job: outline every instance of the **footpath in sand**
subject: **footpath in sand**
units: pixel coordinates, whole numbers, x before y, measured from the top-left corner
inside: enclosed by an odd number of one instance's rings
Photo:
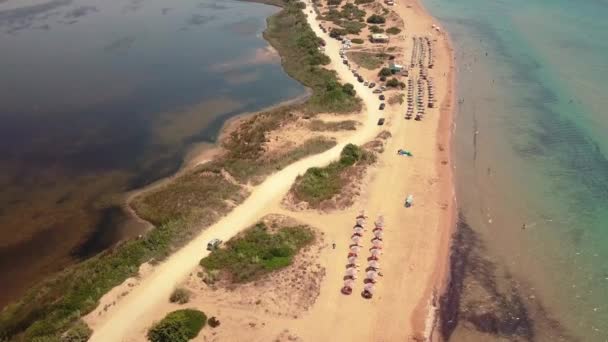
[[[153,323],[178,306],[167,302],[172,290],[196,270],[199,260],[209,253],[204,249],[208,240],[218,238],[226,241],[267,214],[273,213],[287,215],[322,231],[325,237],[315,261],[325,269],[317,299],[308,310],[290,316],[273,314],[267,307],[237,306],[198,294],[186,307],[196,307],[209,314],[218,316],[223,325],[214,329],[205,328],[194,341],[263,341],[286,340],[313,341],[402,341],[417,337],[428,337],[433,321],[433,293],[441,283],[446,267],[453,199],[448,159],[452,101],[452,66],[451,53],[447,36],[431,31],[432,19],[415,1],[397,2],[392,9],[406,21],[406,39],[399,41],[409,58],[412,35],[436,37],[436,64],[434,70],[438,106],[427,114],[424,121],[404,120],[405,104],[388,106],[384,113],[387,122],[384,127],[377,127],[379,99],[368,88],[359,83],[339,58],[340,44],[319,29],[319,24],[312,14],[308,15],[309,23],[317,35],[326,39],[326,54],[333,60],[329,67],[336,70],[341,81],[352,83],[364,104],[363,123],[353,135],[338,141],[338,145],[326,152],[301,160],[274,174],[253,190],[250,197],[223,219],[207,229],[161,264],[144,272],[133,286],[117,288],[103,298],[100,307],[85,318],[94,331],[90,341],[145,341],[146,331]],[[384,128],[392,134],[377,162],[369,171],[362,185],[362,192],[351,209],[325,214],[314,211],[291,212],[281,206],[281,201],[298,175],[315,166],[323,166],[338,158],[341,150],[348,142],[361,145],[373,139]],[[377,215],[385,215],[384,254],[379,258],[383,276],[379,279],[374,297],[369,301],[359,296],[363,286],[363,273],[355,282],[353,294],[349,296],[341,294],[347,251],[356,215],[363,209],[369,216],[361,254],[358,261],[363,267],[366,263],[372,224]],[[407,194],[414,194],[414,207],[406,209],[403,204]],[[396,151],[401,148],[413,151],[414,158],[397,156]],[[104,304],[115,301],[114,305],[103,311]],[[336,249],[327,246],[336,242]],[[306,14],[312,5],[307,3]]]

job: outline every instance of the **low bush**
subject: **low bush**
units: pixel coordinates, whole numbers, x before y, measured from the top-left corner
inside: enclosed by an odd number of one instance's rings
[[[351,3],[346,3],[342,8],[340,15],[342,18],[350,20],[356,20],[363,19],[365,16],[365,11],[364,11],[360,9],[355,5]]]
[[[360,4],[367,4],[372,3],[376,0],[355,0],[355,4],[359,5]]]
[[[78,320],[67,332],[62,338],[61,342],[87,342],[92,334],[92,331],[86,323],[82,320]]]
[[[164,319],[154,325],[148,332],[147,336],[149,341],[154,342],[186,342],[196,337],[205,324],[207,319],[205,314],[200,311],[192,309],[184,309],[169,313]]]
[[[386,19],[382,16],[375,14],[374,14],[367,18],[367,22],[373,24],[384,24],[386,21]]]
[[[400,82],[396,78],[392,78],[386,82],[386,86],[389,87],[398,87],[400,86]]]
[[[359,38],[355,38],[351,39],[351,42],[355,44],[363,44],[364,42],[364,40]]]
[[[184,288],[176,288],[172,293],[169,299],[171,303],[185,304],[186,303],[190,300],[191,292],[188,290]]]
[[[380,27],[376,25],[371,25],[369,28],[370,32],[375,33],[383,33],[384,31],[385,30]]]
[[[327,3],[330,6],[337,6],[341,4],[342,0],[328,0]]]
[[[396,27],[391,27],[386,30],[386,33],[389,34],[395,35],[400,33],[401,31],[402,30]]]
[[[378,74],[380,76],[391,76],[392,74],[392,72],[390,68],[385,67],[381,69]]]

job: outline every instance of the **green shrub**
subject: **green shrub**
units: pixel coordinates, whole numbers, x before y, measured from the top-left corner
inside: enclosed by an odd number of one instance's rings
[[[396,27],[391,27],[386,30],[386,33],[395,35],[400,33],[401,31],[402,30]]]
[[[164,319],[154,325],[148,332],[147,336],[149,341],[154,342],[186,342],[196,337],[205,324],[207,319],[204,313],[200,311],[192,309],[184,309],[169,313]]]
[[[349,34],[356,34],[360,33],[362,29],[367,25],[365,24],[360,22],[354,21],[342,21],[340,24],[346,31]]]
[[[386,86],[389,87],[397,87],[401,84],[400,83],[396,78],[392,78],[386,82]]]
[[[365,16],[365,11],[364,11],[360,9],[355,5],[351,3],[346,3],[342,8],[340,15],[342,18],[350,20],[356,20],[363,19]]]
[[[174,289],[169,299],[171,303],[185,304],[186,303],[190,300],[191,292],[188,290],[182,287]]]
[[[259,223],[245,231],[240,235],[227,241],[226,248],[213,251],[210,255],[202,259],[200,263],[206,270],[211,271],[218,270],[226,273],[233,283],[242,283],[252,281],[270,272],[289,266],[292,262],[295,255],[301,248],[314,240],[314,234],[307,226],[285,227],[272,235],[264,223]]]
[[[353,85],[349,83],[345,83],[342,87],[343,88],[343,92],[352,96],[355,96],[356,94],[356,90],[355,90]]]
[[[369,27],[370,31],[370,32],[375,33],[383,33],[384,31],[385,30],[376,25],[372,25]]]
[[[92,331],[87,324],[83,321],[79,319],[67,332],[61,341],[64,342],[84,342],[88,341],[92,333]]]
[[[336,6],[341,4],[342,0],[328,0],[327,3],[328,5],[332,6]]]
[[[367,18],[367,22],[373,24],[384,24],[386,20],[384,17],[376,14],[374,14]]]
[[[351,42],[355,44],[363,44],[364,42],[364,40],[359,38],[355,38],[351,39]]]
[[[360,4],[367,4],[372,3],[376,0],[355,0],[355,4],[359,5]]]
[[[381,69],[378,74],[380,76],[388,76],[392,75],[392,70],[389,68],[385,67]]]

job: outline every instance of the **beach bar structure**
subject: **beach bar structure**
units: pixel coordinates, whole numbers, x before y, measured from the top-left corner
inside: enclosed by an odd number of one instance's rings
[[[389,42],[389,38],[388,35],[384,34],[372,34],[372,38],[371,39],[373,43],[387,43]]]

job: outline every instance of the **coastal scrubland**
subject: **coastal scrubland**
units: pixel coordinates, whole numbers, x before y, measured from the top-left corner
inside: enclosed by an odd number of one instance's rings
[[[325,167],[315,167],[308,169],[304,175],[298,177],[291,190],[293,198],[296,202],[306,202],[311,207],[317,207],[323,202],[330,199],[341,192],[344,187],[349,183],[349,171],[358,165],[365,165],[375,162],[375,156],[372,152],[352,144],[348,144],[342,151],[339,159]]]
[[[309,227],[302,225],[273,228],[268,226],[264,222],[260,222],[227,242],[225,247],[214,251],[208,256],[201,260],[200,264],[208,272],[217,271],[221,273],[220,277],[226,278],[233,283],[243,283],[255,280],[268,273],[291,265],[294,257],[300,249],[314,241],[314,233]]]
[[[68,330],[82,327],[81,317],[94,309],[102,295],[128,278],[137,274],[139,266],[143,263],[160,261],[198,232],[218,219],[247,196],[247,184],[257,184],[267,175],[302,157],[324,151],[336,143],[328,139],[314,138],[283,154],[266,154],[264,148],[265,134],[300,115],[313,116],[320,112],[345,113],[360,110],[361,104],[351,86],[339,83],[334,72],[323,68],[330,60],[319,48],[323,43],[308,26],[300,3],[295,1],[275,2],[284,8],[268,19],[268,27],[263,36],[278,50],[287,73],[311,89],[311,95],[304,103],[280,107],[251,116],[241,121],[222,143],[223,153],[210,163],[196,167],[159,188],[141,194],[133,200],[132,207],[140,216],[154,224],[155,228],[140,238],[124,242],[92,258],[59,273],[31,289],[18,301],[7,306],[0,315],[0,340],[19,341],[57,341]]]

